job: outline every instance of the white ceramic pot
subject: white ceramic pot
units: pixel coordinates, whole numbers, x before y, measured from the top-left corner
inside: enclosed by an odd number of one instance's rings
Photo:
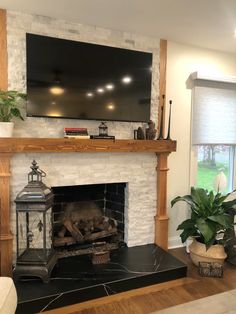
[[[190,256],[194,264],[197,266],[199,265],[199,262],[211,262],[218,263],[222,265],[223,265],[224,261],[227,256],[224,249],[224,246],[219,244],[213,245],[207,250],[205,244],[199,242],[194,239],[191,245],[189,246]]]
[[[12,122],[0,122],[0,137],[12,137],[13,133],[13,131],[14,123]]]

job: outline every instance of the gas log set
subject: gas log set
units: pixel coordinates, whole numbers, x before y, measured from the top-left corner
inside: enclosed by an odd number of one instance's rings
[[[66,203],[60,216],[57,222],[56,233],[54,237],[54,247],[64,247],[69,245],[78,244],[82,244],[87,243],[113,236],[118,235],[117,225],[117,221],[113,218],[108,217],[103,215],[102,210],[97,206],[95,202],[91,201],[80,201],[76,202],[72,202]]]

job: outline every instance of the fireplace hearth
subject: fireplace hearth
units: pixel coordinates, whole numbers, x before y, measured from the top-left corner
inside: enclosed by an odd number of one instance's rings
[[[155,284],[171,280],[182,278],[186,276],[187,266],[167,252],[154,244],[150,244],[133,247],[124,247],[111,251],[111,258],[108,263],[99,265],[94,265],[89,255],[77,256],[67,258],[63,258],[58,261],[58,266],[53,271],[51,280],[48,284],[44,284],[41,280],[35,279],[15,282],[18,295],[18,305],[16,314],[32,314],[54,309],[72,304],[78,303],[122,292]]]

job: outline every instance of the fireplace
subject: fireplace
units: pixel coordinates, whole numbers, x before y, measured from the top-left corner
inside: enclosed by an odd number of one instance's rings
[[[53,224],[53,244],[60,257],[66,257],[76,255],[90,254],[95,245],[102,245],[111,250],[119,247],[124,244],[125,218],[124,214],[125,208],[125,197],[126,183],[109,183],[105,184],[100,184],[80,185],[52,187],[54,195],[53,216],[52,226]]]
[[[25,184],[22,180],[22,172],[25,174],[33,157],[40,160],[40,166],[47,174],[47,184],[53,188],[56,195],[56,187],[76,185],[122,182],[125,186],[124,191],[125,204],[124,209],[124,240],[128,247],[122,247],[117,250],[111,250],[110,263],[97,266],[92,264],[89,254],[58,259],[58,267],[54,268],[50,283],[45,287],[41,281],[36,282],[36,280],[18,281],[16,285],[18,293],[18,314],[28,314],[80,302],[107,295],[111,292],[116,293],[186,276],[186,266],[159,247],[167,248],[168,238],[168,217],[166,213],[167,159],[169,152],[175,151],[176,143],[172,141],[148,141],[120,140],[112,141],[100,140],[46,139],[35,139],[13,138],[11,139],[1,139],[0,157],[0,181],[2,188],[0,194],[3,210],[1,215],[2,223],[1,235],[2,255],[1,272],[6,275],[11,273],[12,257],[12,238],[10,233],[10,186],[13,197]],[[11,225],[14,229],[14,215]],[[154,240],[157,245],[151,244]],[[10,160],[12,170],[10,173]]]
[[[1,185],[0,194],[2,211],[1,216],[2,225],[0,238],[2,258],[1,263],[1,275],[12,275],[12,261],[15,248],[13,244],[13,236],[10,229],[15,233],[15,209],[13,201],[15,197],[25,184],[23,176],[28,170],[28,166],[34,158],[40,161],[40,166],[47,173],[46,184],[51,187],[115,182],[127,182],[125,197],[125,226],[124,239],[129,247],[148,244],[154,242],[162,247],[167,249],[168,237],[168,218],[166,210],[167,158],[169,153],[176,150],[176,141],[158,141],[118,140],[114,141],[98,140],[78,140],[58,138],[14,138],[10,139],[1,139],[0,177]],[[154,170],[157,163],[156,171]]]

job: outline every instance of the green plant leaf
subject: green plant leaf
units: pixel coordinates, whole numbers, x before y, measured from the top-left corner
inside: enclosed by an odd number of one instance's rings
[[[10,113],[11,113],[13,117],[18,117],[23,120],[24,120],[22,116],[21,115],[20,110],[18,108],[14,107],[15,108],[11,108]]]
[[[21,101],[26,99],[26,94],[16,91],[12,90],[10,91],[0,91],[0,121],[7,122],[11,121],[13,117],[15,117],[23,120],[23,118],[20,112],[19,107]]]
[[[180,235],[182,244],[183,243],[185,243],[188,238],[194,236],[196,236],[197,235],[195,231],[196,230],[190,229],[185,229],[187,230],[183,230],[183,231]]]
[[[196,222],[198,228],[204,239],[205,243],[207,243],[212,240],[213,236],[215,239],[215,234],[211,227],[209,223],[207,223],[205,219],[201,218],[198,218]]]
[[[188,219],[184,221],[178,226],[177,230],[189,229],[190,228],[195,228],[195,224],[193,220],[192,222],[192,219]]]
[[[235,207],[236,203],[236,199],[233,200],[225,202],[222,203],[222,205],[226,211],[227,210],[233,208],[234,205]]]
[[[212,221],[216,222],[222,226],[224,228],[229,228],[233,227],[233,223],[231,221],[231,217],[229,215],[225,214],[222,215],[210,216],[207,218]]]

